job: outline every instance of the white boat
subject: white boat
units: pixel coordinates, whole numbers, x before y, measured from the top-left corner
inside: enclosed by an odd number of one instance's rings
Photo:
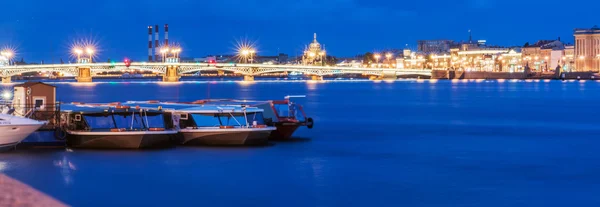
[[[38,121],[26,118],[14,116],[7,114],[0,114],[0,149],[8,149],[14,147],[32,133],[37,130],[45,124],[45,122]]]

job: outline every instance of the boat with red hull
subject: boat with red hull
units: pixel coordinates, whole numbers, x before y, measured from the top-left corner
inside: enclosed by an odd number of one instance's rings
[[[283,140],[290,139],[298,128],[305,127],[312,129],[314,125],[314,121],[313,118],[307,117],[302,105],[296,103],[291,100],[293,98],[302,98],[306,96],[287,96],[282,100],[254,101],[226,99],[214,99],[200,100],[190,103],[201,104],[205,104],[246,105],[263,109],[264,110],[263,114],[266,125],[276,127],[276,130],[272,131],[269,137],[272,140]]]

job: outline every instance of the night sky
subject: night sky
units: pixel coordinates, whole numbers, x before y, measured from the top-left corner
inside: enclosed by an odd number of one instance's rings
[[[92,39],[100,45],[99,59],[121,59],[126,56],[136,60],[147,60],[147,25],[160,24],[162,37],[163,24],[169,23],[169,39],[180,43],[183,48],[182,57],[201,57],[211,54],[233,53],[236,40],[246,39],[255,41],[260,55],[275,55],[278,51],[293,56],[301,53],[304,45],[310,43],[314,32],[318,33],[318,40],[326,46],[329,54],[337,56],[350,56],[370,51],[379,51],[392,48],[403,48],[406,43],[412,48],[416,48],[416,39],[440,39],[467,40],[469,28],[475,39],[486,39],[488,44],[509,45],[522,45],[526,42],[534,42],[539,39],[555,39],[560,36],[566,42],[573,42],[572,30],[577,27],[591,27],[596,24],[600,25],[600,0],[575,0],[569,1],[547,0],[415,0],[411,1],[389,0],[218,0],[211,1],[193,0],[105,0],[99,1],[67,0],[9,0],[1,2],[0,19],[0,46],[8,45],[18,50],[17,59],[24,57],[26,61],[58,62],[59,58],[68,59],[71,43],[83,38]]]

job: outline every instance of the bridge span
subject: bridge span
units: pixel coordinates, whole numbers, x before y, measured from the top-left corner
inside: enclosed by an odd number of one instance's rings
[[[72,64],[54,64],[32,65],[4,66],[0,66],[0,74],[3,83],[10,83],[12,76],[30,72],[60,72],[68,75],[75,76],[78,82],[91,82],[93,77],[97,74],[105,72],[117,72],[133,70],[148,71],[163,75],[163,82],[178,82],[182,74],[192,73],[206,71],[217,71],[222,72],[227,71],[242,75],[246,81],[253,81],[255,76],[269,73],[292,72],[299,72],[312,77],[313,80],[322,80],[323,76],[343,74],[360,74],[372,77],[378,79],[395,79],[400,75],[416,75],[431,76],[431,70],[427,69],[408,69],[386,68],[368,68],[346,67],[315,66],[307,65],[279,65],[257,64],[215,63],[132,63],[128,64],[121,62],[117,63],[94,63]]]

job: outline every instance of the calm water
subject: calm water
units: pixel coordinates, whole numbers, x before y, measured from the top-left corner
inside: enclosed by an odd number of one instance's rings
[[[275,142],[272,146],[240,148],[188,147],[146,151],[42,150],[21,150],[0,154],[0,171],[26,183],[62,201],[75,206],[600,206],[600,82],[468,81],[412,81],[381,82],[364,81],[350,82],[261,82],[250,84],[235,82],[197,82],[170,84],[154,83],[136,83],[56,84],[60,101],[103,102],[158,99],[168,101],[189,101],[205,98],[278,99],[289,94],[306,94],[308,98],[301,100],[308,114],[316,120],[315,128],[298,130],[296,142]]]

